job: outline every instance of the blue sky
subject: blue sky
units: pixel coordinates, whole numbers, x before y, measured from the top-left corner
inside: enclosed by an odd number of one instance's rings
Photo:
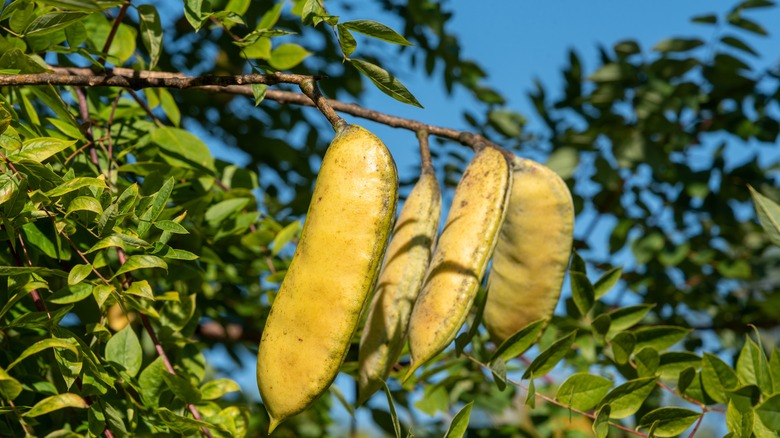
[[[716,27],[691,24],[689,18],[695,15],[714,12],[721,15],[736,4],[730,1],[678,0],[633,1],[603,0],[590,1],[572,0],[544,1],[447,1],[444,7],[455,14],[448,28],[459,37],[463,57],[477,61],[490,75],[485,82],[508,98],[507,107],[528,117],[530,130],[539,126],[527,95],[538,78],[554,96],[561,88],[561,69],[566,63],[568,50],[573,49],[579,54],[586,72],[592,73],[597,65],[599,44],[610,47],[618,41],[629,38],[636,40],[647,54],[659,40],[671,37],[699,37],[709,42],[718,31]],[[362,105],[382,112],[458,129],[467,129],[461,113],[474,106],[473,98],[458,89],[451,97],[446,94],[442,81],[431,79],[398,63],[385,66],[410,89],[426,108],[422,110],[398,103],[376,90],[370,90]],[[419,161],[416,140],[413,133],[349,117],[349,121],[364,125],[376,133],[388,146],[396,159],[402,179],[415,175]],[[780,30],[776,31],[771,24],[780,23],[780,8],[756,10],[745,14],[763,24],[772,33],[770,37],[760,38],[741,32],[734,32],[764,56],[754,61],[764,65],[777,64],[780,59]],[[373,2],[357,2],[351,12],[329,9],[330,13],[341,15],[343,20],[370,19],[382,22],[400,30],[400,24],[380,12]],[[254,362],[249,362],[246,371],[233,375],[251,395],[254,388]],[[351,380],[342,376],[337,381],[347,386],[341,390],[346,394],[352,394]]]

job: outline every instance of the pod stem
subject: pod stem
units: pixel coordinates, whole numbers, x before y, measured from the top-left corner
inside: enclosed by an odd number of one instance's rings
[[[327,101],[318,88],[314,79],[312,78],[306,78],[299,85],[301,90],[306,96],[310,98],[319,111],[324,115],[331,124],[334,130],[337,132],[348,123],[343,118],[339,116]]]
[[[415,131],[419,142],[420,153],[421,159],[421,168],[422,172],[433,171],[433,167],[429,143],[429,132],[423,128],[422,130]]]

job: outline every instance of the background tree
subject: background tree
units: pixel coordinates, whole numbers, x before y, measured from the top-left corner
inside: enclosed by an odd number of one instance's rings
[[[668,436],[699,426],[705,417],[738,436],[776,436],[780,363],[777,347],[778,295],[777,207],[768,198],[757,198],[768,234],[755,222],[748,185],[777,200],[777,157],[764,154],[778,138],[780,71],[755,68],[748,59],[759,56],[742,35],[765,35],[760,9],[774,7],[770,1],[750,0],[693,21],[716,29],[710,40],[669,38],[648,51],[629,39],[601,50],[598,70],[587,75],[577,54],[570,52],[561,97],[539,85],[531,96],[546,129],[530,133],[522,116],[506,108],[503,95],[483,83],[488,68],[462,58],[446,5],[419,0],[379,2],[389,16],[404,24],[398,35],[348,16],[332,17],[315,1],[240,1],[130,2],[105,0],[5,1],[0,16],[0,149],[0,213],[4,248],[0,255],[0,435],[125,435],[160,434],[263,435],[268,419],[252,388],[241,388],[202,354],[205,349],[222,349],[237,362],[256,348],[268,308],[289,262],[321,157],[332,135],[326,119],[309,108],[310,97],[287,92],[310,73],[328,77],[317,82],[324,95],[342,102],[360,100],[373,85],[409,104],[417,101],[382,70],[405,64],[443,78],[447,91],[467,90],[478,104],[465,117],[473,132],[522,154],[544,159],[567,180],[587,230],[608,228],[609,251],[590,251],[592,242],[581,240],[570,271],[584,273],[564,289],[565,306],[524,360],[491,357],[495,349],[482,329],[472,330],[409,384],[390,379],[390,392],[404,424],[418,436],[441,436],[464,403],[473,402],[469,432],[477,436],[543,436],[590,428],[603,437],[611,420],[611,433]],[[423,126],[426,122],[393,118],[340,102],[330,102],[337,111],[415,130],[425,127],[444,140],[431,148],[440,178],[451,190],[470,156],[458,131]],[[334,387],[313,408],[279,427],[278,436],[320,436],[333,428],[341,402],[351,414],[349,386]],[[376,426],[394,435],[394,413],[380,394],[365,407]],[[214,159],[206,144],[219,142],[236,151],[237,163]],[[356,351],[351,351],[342,371],[354,374]],[[104,67],[126,67],[155,74],[141,74]],[[536,371],[534,379],[519,381],[526,371]],[[559,372],[542,376],[560,361]]]

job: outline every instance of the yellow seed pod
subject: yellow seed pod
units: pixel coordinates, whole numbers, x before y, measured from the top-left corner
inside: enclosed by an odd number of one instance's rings
[[[397,171],[389,151],[377,137],[362,127],[344,124],[340,126],[324,157],[298,245],[289,268],[269,313],[259,347],[257,367],[257,377],[259,390],[270,417],[269,433],[287,418],[304,410],[331,385],[345,358],[369,293],[374,287],[393,223],[397,201]]]
[[[483,321],[493,341],[499,344],[530,323],[539,319],[551,317],[557,303],[570,256],[573,238],[574,210],[570,192],[564,181],[552,170],[531,160],[513,157],[513,184],[506,216],[493,257],[487,285],[488,291],[483,317]]]
[[[420,290],[432,253],[440,220],[441,204],[441,191],[432,166],[425,166],[420,177],[407,198],[397,220],[366,320],[360,343],[359,355],[358,406],[382,386],[382,382],[386,380],[401,353],[405,343],[409,319],[414,302]]]
[[[419,295],[413,309],[409,327],[409,341],[412,363],[405,379],[411,376],[414,371],[444,349],[454,338],[465,321],[486,270],[489,260],[497,241],[498,232],[504,217],[512,180],[509,164],[503,154],[497,148],[487,147],[480,150],[469,164],[456,188],[453,201]]]

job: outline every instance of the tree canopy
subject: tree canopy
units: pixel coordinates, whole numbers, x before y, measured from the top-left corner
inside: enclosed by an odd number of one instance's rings
[[[216,0],[155,1],[107,0],[5,0],[0,13],[0,420],[0,436],[143,436],[152,435],[265,436],[269,420],[255,387],[240,387],[233,375],[238,368],[252,369],[264,323],[294,253],[323,155],[334,134],[330,126],[340,113],[351,121],[369,120],[432,137],[430,151],[441,186],[451,194],[476,148],[495,143],[516,154],[540,160],[563,177],[571,191],[580,228],[558,311],[544,328],[538,324],[495,346],[481,322],[486,292],[481,288],[466,325],[452,346],[402,384],[410,359],[403,355],[382,393],[355,407],[358,328],[336,384],[303,413],[280,425],[274,436],[373,435],[468,436],[678,436],[719,435],[773,437],[780,428],[780,352],[777,340],[780,317],[780,196],[776,147],[780,122],[780,73],[777,62],[761,68],[753,61],[770,56],[751,47],[750,38],[770,33],[761,12],[777,6],[768,0],[746,0],[691,20],[714,31],[708,39],[670,37],[647,49],[629,38],[599,49],[598,68],[587,72],[578,53],[568,52],[562,91],[536,83],[529,97],[543,126],[534,129],[485,78],[493,67],[465,59],[450,24],[455,2],[379,0],[383,17],[351,17],[349,2]],[[464,114],[470,133],[357,105],[372,86],[404,104],[421,105],[395,75],[405,65],[442,81],[448,93],[464,90],[475,105]],[[215,143],[236,155],[233,161],[213,158]],[[600,249],[589,237],[597,228],[610,237]],[[401,179],[402,195],[418,179]],[[396,30],[378,21],[402,23]],[[219,353],[229,360],[208,362]]]

